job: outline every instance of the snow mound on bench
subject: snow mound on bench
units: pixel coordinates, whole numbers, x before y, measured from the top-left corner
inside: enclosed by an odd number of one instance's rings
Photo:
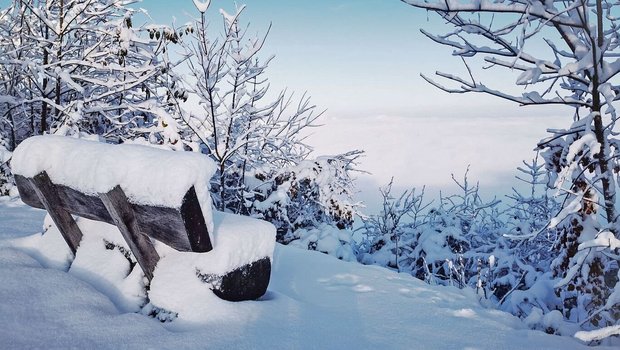
[[[66,186],[89,195],[108,192],[119,184],[131,203],[164,207],[180,208],[184,195],[194,185],[209,232],[213,232],[209,181],[217,169],[214,164],[206,155],[188,152],[177,152],[138,145],[115,145],[62,136],[46,135],[32,137],[22,142],[14,151],[11,163],[13,173],[27,177],[33,177],[45,170],[53,183]]]
[[[220,299],[210,290],[210,285],[200,280],[197,274],[222,276],[245,265],[268,257],[272,262],[275,245],[276,230],[272,224],[261,220],[214,211],[214,249],[207,253],[180,252],[170,249],[164,253],[162,246],[156,247],[162,256],[154,272],[154,276],[150,286],[149,297],[151,304],[157,307],[176,312],[180,320],[187,322],[202,322],[208,320],[218,320],[234,314],[235,303],[228,302]]]

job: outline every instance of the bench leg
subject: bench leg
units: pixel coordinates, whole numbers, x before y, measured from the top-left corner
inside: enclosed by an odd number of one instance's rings
[[[60,199],[56,187],[51,181],[47,173],[44,171],[37,175],[33,178],[28,180],[37,195],[64,238],[74,255],[76,252],[83,235],[77,224],[69,212],[62,208]]]
[[[117,186],[108,192],[99,194],[99,196],[128,245],[148,280],[151,281],[154,269],[159,260],[159,256],[148,236],[142,233],[138,226],[135,214],[132,208],[120,186]]]

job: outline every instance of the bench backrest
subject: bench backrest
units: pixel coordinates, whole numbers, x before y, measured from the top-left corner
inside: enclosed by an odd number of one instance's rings
[[[206,225],[193,187],[187,192],[180,209],[128,203],[128,205],[134,213],[141,232],[179,251],[206,252],[212,249]],[[92,220],[100,221],[115,225],[116,224],[100,197],[87,195],[66,186],[53,184],[59,200],[53,203],[53,207],[63,209],[72,214]],[[36,208],[47,209],[35,190],[34,179],[24,177],[20,175],[14,175],[15,179],[22,201],[28,205]]]
[[[50,136],[39,136],[26,140],[15,150],[12,166],[17,187],[23,202],[33,207],[46,209],[74,254],[79,246],[82,234],[72,215],[116,225],[126,241],[149,281],[159,257],[149,238],[154,238],[179,251],[207,252],[213,249],[209,233],[209,228],[194,186],[189,187],[180,202],[180,207],[134,203],[130,201],[120,183],[107,192],[86,193],[67,184],[57,184],[48,174],[47,170],[58,172],[56,176],[64,181],[74,181],[94,192],[98,184],[90,184],[88,179],[103,180],[106,187],[118,176],[120,182],[136,185],[129,189],[135,194],[136,188],[145,185],[134,178],[127,181],[114,170],[114,152],[118,150],[119,156],[128,155],[131,159],[141,162],[137,168],[135,162],[127,163],[126,167],[135,167],[120,175],[127,176],[143,176],[151,189],[166,191],[166,183],[159,183],[148,176],[161,176],[161,172],[171,171],[170,177],[198,169],[205,164],[204,159],[191,156],[171,157],[171,151],[155,150],[145,147],[123,147]],[[165,159],[175,164],[164,164],[155,174],[152,164],[144,161],[142,155],[155,161]],[[148,193],[139,193],[141,198],[148,197]],[[33,175],[33,169],[41,170],[46,169]],[[209,219],[211,219],[210,204],[208,199]],[[199,174],[203,179],[210,174]],[[140,167],[148,168],[143,174]],[[178,187],[171,193],[178,194]],[[171,170],[164,167],[177,167]],[[151,196],[157,198],[158,192]],[[179,157],[186,162],[179,162]],[[119,166],[123,166],[121,158]]]

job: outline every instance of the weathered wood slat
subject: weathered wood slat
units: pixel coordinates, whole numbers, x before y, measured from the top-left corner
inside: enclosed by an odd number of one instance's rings
[[[51,181],[45,170],[33,178],[29,180],[30,188],[34,191],[56,225],[73,253],[75,254],[82,238],[82,233],[72,216],[63,206],[55,185]]]
[[[179,251],[192,251],[190,243],[188,239],[188,234],[183,232],[184,228],[182,219],[178,209],[171,208],[131,204],[138,218],[139,225],[143,231],[151,237],[168,245]]]
[[[135,212],[140,230],[153,238],[166,244],[179,251],[192,251],[192,246],[189,239],[189,234],[182,232],[186,226],[179,210],[175,208],[160,207],[134,204],[130,204]],[[87,195],[66,186],[55,185],[60,201],[60,207],[71,213],[88,219],[105,222],[114,225],[115,223],[99,197]],[[28,178],[15,174],[15,180],[21,197],[24,203],[37,208],[46,209],[31,186]]]
[[[31,183],[30,179],[20,175],[14,175],[14,179],[17,186],[20,197],[23,202],[28,205],[37,208],[45,210],[45,207],[34,190]],[[57,190],[58,193],[58,187]]]
[[[187,192],[183,200],[180,212],[189,241],[193,252],[210,252],[213,248],[206,225],[195,190],[193,185]]]
[[[218,286],[212,290],[219,297],[228,301],[238,301],[258,299],[266,293],[270,279],[271,267],[271,260],[266,257],[259,260],[255,261],[229,272],[222,277]]]
[[[119,185],[106,193],[102,193],[98,195],[130,248],[142,270],[149,281],[153,278],[153,272],[157,263],[159,260],[159,256],[154,247],[149,237],[141,232],[133,209],[128,201],[126,196]]]

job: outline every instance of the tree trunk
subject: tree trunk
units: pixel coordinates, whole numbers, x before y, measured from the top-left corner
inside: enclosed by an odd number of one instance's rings
[[[58,68],[62,70],[62,65],[61,63],[63,59],[62,54],[62,48],[64,37],[64,0],[60,0],[59,9],[59,23],[60,33],[58,39],[58,48],[56,53],[56,57],[58,64]],[[59,120],[60,111],[59,108],[61,100],[61,82],[60,77],[56,77],[55,94],[55,102],[56,104],[55,109],[55,113],[54,117],[56,122],[60,121]]]
[[[220,211],[224,212],[226,207],[225,198],[225,167],[224,163],[220,163]]]
[[[605,135],[601,112],[601,101],[599,89],[600,84],[599,73],[599,68],[602,68],[601,62],[596,62],[597,54],[597,49],[593,48],[592,52],[595,70],[592,79],[592,92],[593,104],[592,108],[595,136],[601,147],[599,152],[596,156],[600,173],[607,221],[610,225],[613,232],[617,233],[614,224],[616,220],[615,205],[615,190],[613,180],[613,176],[610,172],[607,156],[609,148]],[[602,50],[604,44],[602,0],[597,0],[597,41],[595,46],[598,50]],[[600,59],[602,60],[602,54]]]
[[[41,115],[40,134],[43,135],[47,130],[47,124],[48,104],[44,100],[41,107]],[[49,79],[46,75],[43,80],[42,86],[43,98],[47,98],[47,88],[49,83]],[[48,48],[43,48],[43,65],[46,66],[49,64],[49,53]],[[49,27],[45,27],[45,36],[49,41]]]

